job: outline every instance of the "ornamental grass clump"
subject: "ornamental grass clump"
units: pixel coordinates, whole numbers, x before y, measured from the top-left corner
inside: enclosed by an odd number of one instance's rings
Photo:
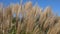
[[[0,6],[0,34],[60,34],[60,26],[59,28],[60,24],[60,17],[55,15],[52,11],[51,7],[49,7],[49,6],[44,9],[44,10],[37,5],[34,5],[33,7],[32,2],[25,2],[27,3],[23,5],[21,4],[16,3],[18,4],[12,4],[4,8],[3,7],[1,8]],[[14,15],[15,15],[15,16],[14,17]]]

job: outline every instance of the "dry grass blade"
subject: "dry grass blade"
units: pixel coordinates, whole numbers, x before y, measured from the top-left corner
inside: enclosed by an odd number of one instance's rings
[[[60,30],[60,19],[57,24],[53,27],[50,29],[50,32],[49,30],[47,34],[59,34]]]

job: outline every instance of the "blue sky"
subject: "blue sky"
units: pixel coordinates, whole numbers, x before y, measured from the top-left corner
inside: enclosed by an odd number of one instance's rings
[[[57,13],[60,17],[60,0],[29,0],[32,1],[33,5],[37,2],[37,3],[40,7],[45,8],[48,6],[51,6],[52,7],[52,11],[55,13]],[[6,6],[7,6],[11,3],[20,3],[20,0],[0,0],[0,3],[3,3],[5,7]],[[27,2],[27,0],[23,0],[23,3]]]

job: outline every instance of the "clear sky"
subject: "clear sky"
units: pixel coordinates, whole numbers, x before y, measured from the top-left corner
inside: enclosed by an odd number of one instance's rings
[[[33,5],[37,2],[37,3],[40,7],[45,8],[48,6],[51,6],[54,13],[57,13],[60,17],[60,0],[29,0],[32,1]],[[5,7],[6,6],[7,6],[11,3],[20,3],[20,0],[0,0],[0,3],[3,3]],[[23,0],[23,3],[27,2],[27,0]]]

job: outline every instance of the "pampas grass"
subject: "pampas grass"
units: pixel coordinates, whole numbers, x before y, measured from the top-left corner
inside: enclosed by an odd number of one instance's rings
[[[22,0],[21,0],[21,4],[16,3],[18,4],[12,4],[7,7],[3,8],[3,10],[0,6],[0,34],[3,34],[1,33],[6,34],[59,34],[60,32],[60,26],[59,28],[60,24],[60,17],[55,15],[54,14],[51,9],[51,7],[46,7],[43,12],[43,8],[42,10],[38,5],[34,5],[34,7],[31,2],[26,2],[26,4],[24,5],[22,5]],[[16,16],[14,18],[14,14],[15,12]]]

